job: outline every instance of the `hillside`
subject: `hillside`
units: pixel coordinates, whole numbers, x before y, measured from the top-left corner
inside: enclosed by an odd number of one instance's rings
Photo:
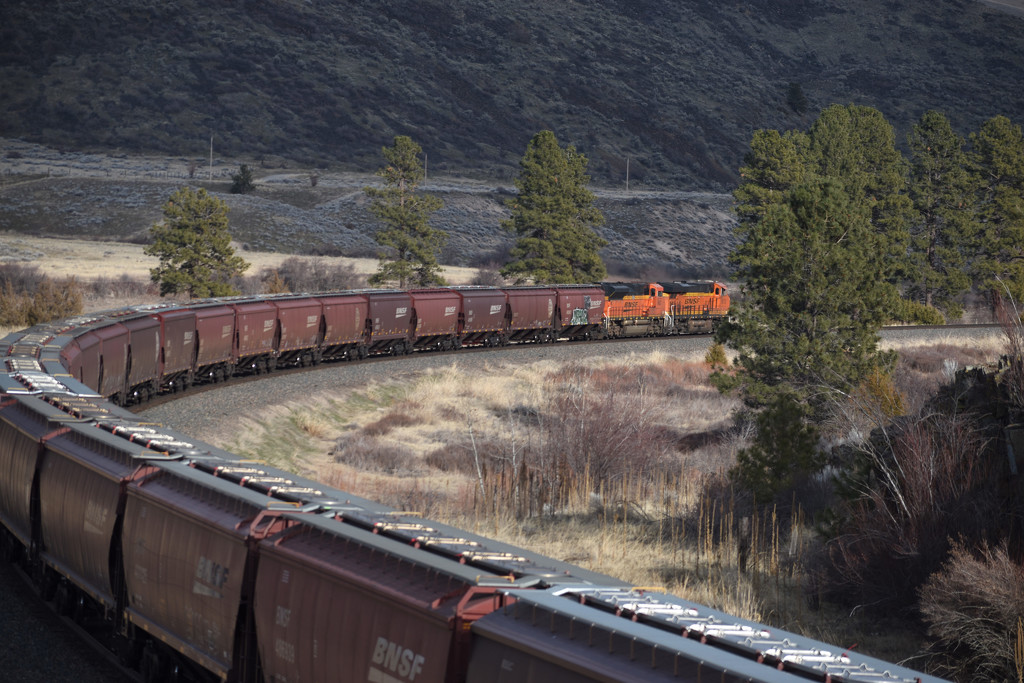
[[[17,141],[0,139],[0,156],[4,168],[0,178],[0,232],[40,236],[147,242],[149,226],[162,218],[162,206],[173,191],[184,184],[201,185],[228,203],[231,234],[247,250],[375,258],[378,249],[371,236],[379,226],[368,211],[363,187],[380,180],[369,174],[320,171],[315,188],[308,170],[257,169],[256,191],[249,195],[230,195],[230,175],[238,170],[238,160],[217,158],[212,169],[204,168],[190,179],[187,158],[73,153]],[[601,253],[613,277],[724,277],[727,272],[726,258],[734,243],[730,196],[705,192],[597,190],[597,203],[607,220],[598,230],[610,243]],[[500,265],[514,238],[498,226],[509,213],[503,201],[512,195],[512,185],[437,176],[422,186],[446,203],[432,221],[451,235],[440,261],[449,266],[484,266],[496,260]],[[31,255],[6,252],[0,243],[0,260],[21,260]]]
[[[407,0],[389,2],[298,0],[151,3],[140,0],[66,0],[44,3],[13,0],[0,6],[0,135],[65,149],[167,155],[205,162],[212,135],[216,154],[278,168],[285,165],[368,173],[379,165],[381,147],[398,134],[409,134],[425,148],[431,174],[492,179],[509,185],[530,135],[546,127],[587,154],[596,186],[624,187],[628,160],[631,187],[726,191],[737,181],[737,170],[753,129],[805,127],[823,105],[850,102],[878,107],[897,128],[898,140],[926,109],[941,108],[963,134],[1000,112],[1018,121],[1024,111],[1024,18],[967,0],[790,0],[761,3],[739,0],[648,0],[580,2]],[[799,85],[808,102],[801,114],[786,104],[791,82]]]

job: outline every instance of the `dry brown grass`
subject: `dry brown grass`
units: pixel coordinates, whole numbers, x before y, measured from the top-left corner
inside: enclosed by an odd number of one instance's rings
[[[150,269],[158,264],[158,259],[143,253],[143,245],[122,242],[35,237],[17,233],[0,233],[0,261],[36,265],[51,278],[75,277],[83,284],[96,279],[116,280],[124,275],[148,281]],[[251,264],[248,274],[258,273],[265,269],[277,269],[293,255],[240,250],[236,244],[237,253]],[[353,266],[356,274],[365,276],[376,271],[377,259],[316,256],[326,269],[348,264]],[[477,273],[475,268],[445,267],[442,274],[452,282],[458,284],[469,282]]]
[[[585,368],[546,361],[518,366],[494,365],[470,377],[455,365],[422,374],[412,383],[364,387],[312,405],[292,405],[278,415],[246,426],[247,440],[228,444],[234,451],[257,458],[290,450],[298,413],[314,412],[319,444],[333,442],[326,450],[295,455],[306,471],[339,488],[597,570],[637,585],[656,586],[747,618],[763,619],[780,612],[777,599],[766,604],[763,591],[769,575],[780,597],[798,590],[797,554],[779,560],[779,547],[789,547],[789,530],[771,529],[769,521],[753,520],[753,535],[744,541],[744,571],[740,571],[735,511],[705,497],[705,485],[733,461],[739,441],[730,433],[729,416],[737,403],[708,387],[706,366],[654,354],[596,361]],[[612,441],[617,429],[660,449],[656,465],[644,470],[633,467],[599,479],[580,463],[573,473],[560,473],[561,486],[549,491],[523,470],[540,471],[551,454],[548,432],[554,407],[566,408],[566,400],[581,401],[589,400],[570,422],[558,421],[558,430],[581,426],[599,441]],[[627,440],[622,450],[611,453],[627,465],[643,454],[644,446]],[[602,408],[615,394],[620,397],[612,406],[626,418],[617,422]],[[591,412],[613,428],[598,435],[601,425],[587,419]],[[643,405],[648,424],[628,412]],[[559,441],[558,450],[572,445]]]
[[[296,404],[259,424],[247,425],[247,442],[228,444],[234,451],[259,458],[269,451],[288,452],[303,472],[341,489],[617,577],[635,585],[656,586],[696,602],[846,646],[859,642],[859,649],[893,661],[922,650],[923,636],[898,623],[899,639],[873,621],[821,602],[806,571],[815,537],[801,509],[754,511],[731,491],[724,477],[746,439],[730,422],[737,400],[721,396],[707,384],[707,364],[656,354],[590,360],[587,366],[543,361],[522,365],[493,364],[470,376],[456,364],[395,383],[367,386],[334,395],[314,404]],[[541,479],[532,475],[552,459],[550,426],[583,428],[578,437],[607,442],[626,424],[601,408],[606,402],[620,412],[644,407],[647,423],[632,425],[646,441],[628,447],[620,458],[651,457],[644,449],[659,449],[653,465],[594,476],[589,469],[569,473],[549,468]],[[989,343],[902,347],[901,389],[939,385],[952,363],[960,367],[996,357],[1001,349],[998,335]],[[584,392],[588,409],[615,429],[606,431],[575,409]],[[316,437],[315,445],[299,453],[295,425]],[[556,442],[559,450],[571,450],[573,439]],[[575,417],[570,420],[552,414],[556,409]]]

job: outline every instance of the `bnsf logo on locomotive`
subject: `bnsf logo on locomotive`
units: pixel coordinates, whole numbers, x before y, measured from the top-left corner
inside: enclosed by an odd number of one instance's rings
[[[396,643],[390,641],[383,637],[378,637],[372,659],[373,664],[385,668],[410,681],[414,680],[418,674],[422,672],[425,657]],[[392,678],[385,673],[371,666],[368,676],[368,680],[374,683],[382,683]]]

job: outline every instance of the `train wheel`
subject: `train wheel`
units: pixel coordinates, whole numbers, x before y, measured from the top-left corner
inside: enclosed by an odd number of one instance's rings
[[[59,580],[59,576],[49,567],[44,567],[40,583],[40,594],[43,599],[48,602],[52,601],[56,594],[57,587]]]
[[[57,613],[61,616],[67,616],[71,615],[75,607],[74,602],[73,589],[66,580],[61,580],[56,588],[55,599],[55,606]]]
[[[82,625],[86,623],[88,616],[88,605],[86,596],[76,588],[73,588],[71,611],[70,616],[75,623]]]
[[[138,670],[141,664],[144,647],[142,639],[138,638],[136,634],[133,626],[129,624],[127,634],[115,636],[114,649],[121,664],[128,668]]]
[[[147,642],[143,651],[140,666],[140,673],[144,683],[162,683],[163,679],[162,672],[162,661],[151,640]]]

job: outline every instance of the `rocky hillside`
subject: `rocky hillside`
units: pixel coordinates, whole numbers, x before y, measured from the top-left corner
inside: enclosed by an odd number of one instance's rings
[[[72,150],[88,149],[181,156],[204,162],[212,135],[217,154],[276,167],[285,163],[366,173],[379,166],[381,148],[397,134],[408,134],[425,147],[429,168],[440,175],[493,178],[508,183],[531,135],[547,127],[588,156],[597,186],[624,187],[628,162],[632,187],[727,191],[737,181],[737,169],[753,129],[805,127],[823,105],[852,102],[878,107],[897,128],[900,141],[913,121],[929,108],[941,108],[964,134],[997,113],[1019,119],[1024,109],[1024,19],[969,0],[771,0],[651,0],[572,2],[472,0],[396,0],[392,2],[301,0],[241,0],[159,3],[142,0],[63,0],[45,3],[15,0],[0,4],[0,135]]]

